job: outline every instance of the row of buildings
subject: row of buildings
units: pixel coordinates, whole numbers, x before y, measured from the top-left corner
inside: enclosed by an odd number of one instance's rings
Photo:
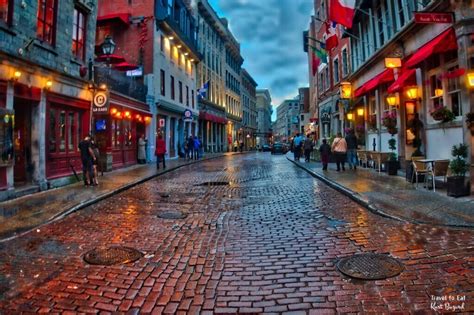
[[[86,134],[93,134],[101,152],[101,166],[105,171],[137,163],[137,144],[140,137],[147,139],[147,160],[153,160],[156,138],[159,134],[166,139],[168,158],[177,158],[184,149],[185,139],[191,135],[199,137],[206,152],[220,152],[232,149],[234,143],[244,142],[246,149],[256,148],[258,142],[266,142],[271,130],[265,120],[271,116],[271,99],[268,90],[257,90],[257,83],[243,67],[239,43],[230,31],[226,19],[219,17],[206,0],[191,1],[183,0],[138,1],[120,0],[25,1],[11,0],[0,2],[0,149],[2,154],[0,162],[0,199],[64,184],[73,180],[72,173],[82,171],[78,144]]]
[[[430,159],[450,159],[452,146],[463,143],[469,146],[472,158],[472,136],[468,127],[470,122],[466,120],[466,114],[474,111],[473,83],[468,79],[474,68],[474,8],[469,1],[422,1],[408,0],[356,1],[352,28],[347,29],[337,24],[336,31],[339,39],[336,47],[327,52],[327,62],[320,62],[315,57],[312,48],[320,49],[320,42],[324,43],[328,36],[328,7],[332,1],[315,0],[314,11],[308,31],[308,44],[304,47],[308,54],[308,62],[310,90],[310,116],[317,119],[319,138],[330,137],[337,132],[345,132],[349,128],[355,130],[363,146],[368,150],[389,151],[388,140],[393,137],[397,143],[397,154],[403,167],[417,149]],[[388,128],[383,119],[392,116],[396,119],[396,129]]]

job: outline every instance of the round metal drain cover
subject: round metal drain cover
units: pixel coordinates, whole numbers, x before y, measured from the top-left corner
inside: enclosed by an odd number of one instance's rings
[[[204,182],[197,185],[198,186],[221,186],[230,185],[230,183],[225,181],[212,181],[208,182]]]
[[[352,278],[368,280],[379,280],[393,277],[401,273],[404,268],[403,264],[397,260],[387,255],[371,253],[366,253],[364,254],[358,254],[348,257],[342,259],[337,263],[337,267],[340,272]]]
[[[172,211],[165,211],[161,212],[157,215],[159,218],[166,219],[183,219],[187,217],[187,214],[183,212],[179,211],[174,211],[170,210]]]
[[[117,246],[105,248],[97,248],[90,251],[85,254],[83,258],[87,263],[94,265],[107,265],[124,264],[128,263],[133,262],[141,258],[143,254],[139,251],[133,248]]]
[[[159,195],[161,196],[159,197],[164,198],[168,198],[171,196],[169,194],[165,193]]]

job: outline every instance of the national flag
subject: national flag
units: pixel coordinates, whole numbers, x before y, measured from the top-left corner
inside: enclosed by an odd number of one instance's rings
[[[354,14],[355,12],[355,6],[356,0],[331,0],[329,10],[329,19],[348,28],[352,28]]]
[[[211,81],[207,80],[209,81],[205,82],[203,86],[197,90],[197,94],[198,98],[202,99],[203,98],[207,98],[207,94],[209,89],[209,82]]]
[[[314,77],[317,72],[318,67],[321,61],[316,55],[314,51],[312,53],[312,74]]]
[[[329,51],[334,48],[337,47],[338,43],[338,39],[334,23],[328,23],[327,21],[326,25],[326,29],[327,37],[325,44],[326,50]]]
[[[321,60],[322,63],[327,63],[327,54],[325,50],[323,49],[319,49],[312,47],[313,53],[315,53],[317,57]]]

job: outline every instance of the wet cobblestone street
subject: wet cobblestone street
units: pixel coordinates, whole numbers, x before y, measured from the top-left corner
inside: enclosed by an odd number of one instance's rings
[[[434,313],[436,306],[467,313],[474,312],[474,230],[418,225],[385,218],[370,212],[292,164],[283,156],[272,156],[268,153],[256,153],[215,159],[182,168],[158,177],[11,241],[0,244],[0,314],[29,313],[168,313],[257,313],[306,312],[315,314],[352,313]],[[400,260],[405,268],[400,275],[385,280],[365,281],[348,278],[337,270],[336,264],[340,258],[363,252],[387,254]],[[124,265],[104,266],[90,265],[83,261],[83,255],[94,248],[113,245],[135,248],[144,254],[138,261]],[[178,210],[187,215],[182,219],[167,219],[157,217],[161,212]],[[199,184],[220,181],[220,185]]]

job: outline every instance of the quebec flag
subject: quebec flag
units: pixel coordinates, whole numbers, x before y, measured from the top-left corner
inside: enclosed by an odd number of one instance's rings
[[[209,89],[209,82],[211,81],[207,81],[201,88],[197,90],[197,94],[198,98],[202,99],[203,98],[207,98],[207,94]]]

